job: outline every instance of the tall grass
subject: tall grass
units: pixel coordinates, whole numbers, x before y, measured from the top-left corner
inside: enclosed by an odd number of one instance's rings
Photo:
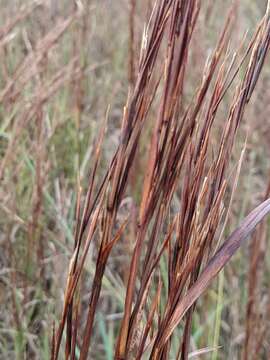
[[[261,100],[265,93],[268,68],[266,62],[270,39],[270,2],[262,10],[264,15],[247,33],[238,31],[243,12],[239,2],[216,4],[211,1],[189,0],[163,0],[151,1],[127,0],[120,5],[110,4],[111,15],[107,23],[99,2],[76,1],[59,4],[36,1],[14,7],[16,14],[5,19],[0,31],[0,52],[2,63],[0,80],[1,152],[0,170],[3,219],[3,270],[1,275],[5,296],[0,305],[6,307],[0,332],[0,358],[85,359],[186,359],[194,357],[255,359],[268,357],[270,300],[265,279],[269,278],[267,254],[267,223],[262,220],[270,210],[269,179],[259,175],[266,194],[249,193],[247,171],[253,172],[251,157],[258,156],[261,132],[254,125],[249,135],[246,123],[259,122],[259,108],[264,121],[267,107]],[[242,262],[248,264],[247,280],[237,291],[237,296],[245,298],[242,324],[236,340],[224,320],[224,312],[234,312],[233,321],[237,324],[239,307],[234,302],[235,281],[242,281]],[[258,225],[251,238],[249,251],[227,272],[225,266]],[[206,34],[212,18],[218,15],[214,47],[207,46]],[[237,353],[226,347],[234,341],[240,345]],[[259,138],[254,149],[248,139],[257,133]],[[217,292],[210,288],[219,274]],[[260,171],[269,172],[269,168],[260,164]],[[114,17],[120,19],[112,32]],[[125,48],[116,54],[111,48]],[[101,39],[105,36],[109,38],[105,46]],[[2,8],[8,12],[12,9],[10,5]],[[120,82],[115,79],[124,72]],[[119,26],[123,19],[125,28]]]
[[[242,243],[270,209],[270,199],[264,202],[253,211],[220,247],[217,241],[226,211],[224,204],[227,188],[229,166],[238,129],[259,77],[269,46],[270,20],[268,7],[264,17],[257,27],[250,42],[242,52],[242,43],[234,53],[229,46],[235,7],[231,8],[215,49],[210,56],[201,75],[201,83],[188,104],[184,104],[185,84],[190,69],[188,65],[193,33],[200,11],[200,1],[157,1],[143,37],[137,75],[134,88],[130,90],[123,114],[120,142],[101,184],[97,184],[95,177],[99,162],[103,131],[97,146],[87,193],[82,209],[79,195],[77,209],[74,251],[70,263],[61,321],[53,341],[52,358],[57,360],[65,324],[66,328],[66,358],[75,359],[79,331],[81,340],[79,360],[86,359],[91,345],[94,322],[104,274],[110,254],[120,238],[125,236],[128,220],[118,221],[118,211],[126,191],[129,177],[143,132],[153,106],[158,106],[153,126],[143,184],[140,190],[140,201],[136,224],[136,233],[130,263],[125,299],[124,312],[115,349],[115,359],[141,358],[145,355],[153,359],[168,359],[175,330],[181,326],[182,332],[178,345],[177,358],[188,359],[192,320],[198,299]],[[79,287],[87,254],[94,237],[98,238],[98,253],[94,277],[90,292],[85,323],[79,326],[81,293]],[[224,119],[220,139],[216,147],[212,148],[213,125],[221,104],[230,86],[235,89],[227,113],[221,114]],[[171,211],[174,195],[178,195],[179,205]],[[237,79],[240,68],[243,72],[242,78]],[[165,52],[160,51],[165,45]],[[130,66],[132,74],[133,62]]]

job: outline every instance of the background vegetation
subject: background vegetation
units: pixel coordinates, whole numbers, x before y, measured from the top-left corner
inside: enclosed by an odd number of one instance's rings
[[[85,196],[99,143],[99,135],[106,124],[96,181],[100,183],[116,151],[120,138],[123,107],[136,78],[143,30],[155,1],[102,0],[82,1],[0,1],[0,194],[0,359],[50,359],[54,323],[56,329],[61,315],[70,259],[73,254],[77,196],[80,181],[81,199]],[[270,351],[270,301],[269,218],[255,234],[251,245],[245,245],[215,280],[206,294],[198,301],[192,323],[189,354],[206,359],[259,359],[267,359]],[[243,218],[269,194],[270,172],[270,92],[270,68],[267,60],[239,128],[227,174],[228,192],[224,197],[225,208],[229,206],[231,192],[233,197],[221,242],[235,229]],[[112,359],[124,308],[126,286],[136,230],[135,223],[141,200],[141,190],[147,165],[153,123],[158,110],[158,99],[155,99],[150,115],[152,120],[144,127],[126,190],[119,205],[117,224],[123,224],[128,214],[132,220],[108,258],[95,318],[90,359]],[[202,71],[219,38],[231,1],[217,0],[206,0],[202,2],[197,24],[194,31],[185,80],[184,104],[190,103],[201,80]],[[230,48],[237,49],[248,29],[244,44],[250,40],[266,9],[266,1],[240,0],[233,13],[235,18],[230,35]],[[98,254],[97,235],[89,249],[80,284],[82,295],[80,299],[83,327]],[[229,91],[224,98],[211,131],[210,149],[218,147],[224,123],[224,112],[228,112],[233,92]],[[175,193],[171,209],[172,215],[181,203],[181,190]],[[160,267],[160,278],[166,284],[166,261],[162,257]],[[172,339],[170,359],[176,359],[178,348],[177,340]],[[59,358],[64,358],[65,349],[61,347]],[[245,69],[240,68],[240,78],[244,77]],[[176,339],[183,333],[179,327]],[[247,345],[247,333],[252,338]],[[80,343],[75,350],[79,355]],[[165,45],[161,44],[161,51],[165,51]]]

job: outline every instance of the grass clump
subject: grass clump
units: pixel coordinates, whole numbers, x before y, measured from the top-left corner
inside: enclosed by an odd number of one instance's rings
[[[253,166],[267,174],[267,164],[262,165],[248,139],[248,119],[261,100],[259,95],[267,78],[264,72],[270,39],[270,21],[269,4],[263,8],[250,34],[238,31],[243,8],[237,3],[230,6],[195,0],[163,0],[143,2],[132,0],[124,11],[112,4],[110,28],[118,36],[105,44],[104,24],[110,16],[106,10],[84,1],[53,6],[41,1],[22,6],[18,15],[9,19],[1,30],[0,43],[3,60],[0,97],[2,105],[1,150],[0,176],[3,180],[2,192],[4,201],[1,207],[8,221],[1,223],[4,231],[3,287],[8,290],[4,296],[7,307],[0,336],[5,358],[98,359],[186,359],[203,355],[212,359],[265,357],[267,353],[268,321],[260,321],[261,311],[268,320],[270,297],[265,295],[267,223],[262,220],[270,210],[268,177],[259,176],[264,193],[250,194],[241,171],[254,179]],[[223,268],[260,222],[251,241],[250,254],[238,258],[227,268]],[[234,300],[245,294],[247,308],[239,314]],[[211,20],[226,9],[227,14],[222,23]],[[125,47],[125,52],[114,52],[115,44]],[[16,59],[10,59],[15,45]],[[143,26],[142,15],[147,17],[147,24]],[[121,23],[126,31],[117,31]],[[28,27],[37,27],[33,34]],[[247,276],[243,270],[248,263]],[[126,62],[126,73],[122,68]]]

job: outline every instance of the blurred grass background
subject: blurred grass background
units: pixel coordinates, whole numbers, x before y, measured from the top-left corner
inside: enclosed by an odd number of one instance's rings
[[[0,174],[1,178],[0,193],[0,359],[49,359],[53,324],[59,317],[68,263],[73,247],[73,231],[78,173],[84,189],[87,185],[87,177],[98,132],[108,113],[106,135],[102,155],[101,177],[118,143],[122,112],[130,84],[129,69],[129,1],[96,0],[88,1],[0,1]],[[251,250],[247,247],[236,255],[234,259],[199,303],[193,322],[192,350],[220,345],[219,351],[201,356],[206,359],[240,359],[244,338],[247,297],[247,274]],[[269,118],[270,66],[266,64],[239,134],[234,161],[236,165],[246,140],[246,150],[237,189],[225,234],[229,234],[248,210],[263,198],[269,178],[270,160],[270,122]],[[113,359],[114,340],[123,308],[125,272],[131,249],[131,240],[127,238],[113,251],[105,276],[100,308],[95,326],[95,353],[90,357],[96,359]],[[207,0],[202,2],[202,9],[194,37],[196,44],[191,55],[191,68],[188,79],[190,91],[185,97],[192,96],[207,57],[214,45],[223,22],[225,13],[231,2],[226,0]],[[249,39],[254,26],[265,10],[266,1],[240,0],[232,41],[239,43],[247,29],[252,30],[246,35]],[[131,179],[125,202],[121,205],[123,213],[136,209],[137,195],[136,190],[142,180],[138,174],[142,173],[148,148],[149,129],[146,129],[136,164],[137,168]],[[138,0],[134,22],[135,63],[139,53],[140,41],[145,22],[149,15],[153,1]],[[265,313],[264,299],[269,295],[270,264],[268,248],[260,291],[262,295],[261,314]],[[86,283],[91,282],[96,254],[93,247],[88,257],[85,275]],[[263,347],[270,350],[269,336]]]

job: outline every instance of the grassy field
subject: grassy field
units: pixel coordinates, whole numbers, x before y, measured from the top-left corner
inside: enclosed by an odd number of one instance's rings
[[[270,71],[268,51],[270,39],[270,14],[268,1],[239,0],[232,6],[229,0],[182,1],[106,0],[50,1],[0,0],[0,320],[0,359],[182,359],[268,359],[270,351],[270,252],[269,248],[270,218],[266,217],[249,237],[255,225],[269,211],[267,201],[247,219],[248,214],[270,196]],[[248,240],[228,263],[229,258],[248,235]],[[245,218],[240,231],[228,238]]]

